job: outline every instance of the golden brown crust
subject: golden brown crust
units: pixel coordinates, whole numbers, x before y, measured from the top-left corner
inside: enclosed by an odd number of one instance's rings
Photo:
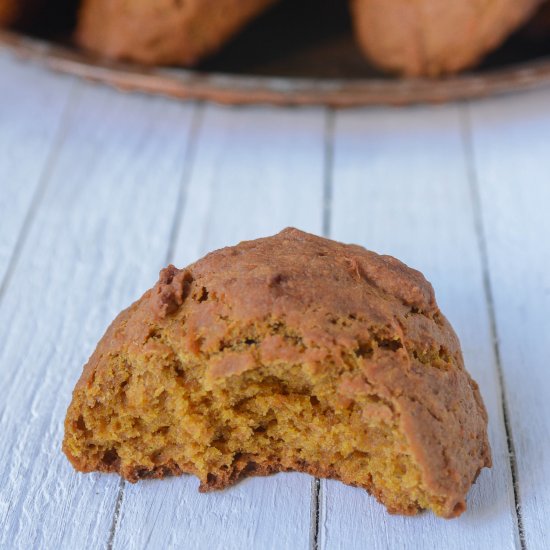
[[[542,0],[468,0],[457,2],[442,0],[350,0],[356,36],[366,56],[383,69],[409,76],[433,76],[456,72],[474,65],[486,54],[496,47],[531,16]]]
[[[487,416],[477,385],[465,371],[458,338],[437,307],[432,287],[421,274],[393,258],[372,253],[356,245],[345,245],[288,228],[274,237],[247,242],[211,253],[182,271],[169,265],[153,288],[115,319],[90,359],[76,387],[66,421],[65,452],[75,467],[82,471],[117,471],[129,480],[186,472],[200,474],[192,462],[175,464],[169,460],[148,466],[122,462],[116,454],[92,458],[84,451],[72,452],[70,439],[78,429],[83,405],[94,407],[102,395],[121,384],[118,360],[134,362],[145,355],[150,363],[164,364],[176,357],[196,357],[206,367],[199,383],[206,389],[227,385],[251,372],[278,361],[301,366],[312,380],[330,380],[336,391],[330,396],[333,413],[347,408],[351,402],[361,403],[362,418],[396,423],[421,474],[424,490],[441,501],[437,513],[450,518],[465,510],[465,495],[482,468],[491,464],[486,428]],[[230,467],[211,471],[201,478],[205,490],[225,487],[246,474],[262,475],[278,471],[297,470],[321,477],[333,477],[369,490],[395,512],[412,514],[420,507],[411,501],[403,504],[387,498],[372,480],[338,472],[329,465],[278,456],[253,456],[239,452]],[[228,342],[237,335],[249,335],[254,328],[253,345],[232,349]],[[98,398],[86,395],[99,380],[103,386]],[[282,323],[292,342],[275,331]],[[153,338],[162,333],[170,346]]]
[[[243,455],[236,460],[232,471],[221,471],[215,474],[210,474],[205,481],[200,483],[199,490],[202,493],[226,489],[244,478],[252,476],[262,477],[285,472],[300,472],[319,478],[339,480],[349,485],[364,489],[378,500],[384,504],[383,497],[373,482],[359,484],[350,479],[342,479],[337,470],[301,461],[287,461],[284,465],[278,460],[263,460],[256,457]],[[186,468],[182,469],[179,465],[172,462],[157,466],[152,469],[136,468],[121,471],[119,462],[108,465],[101,463],[96,467],[88,469],[84,463],[80,468],[76,466],[73,457],[68,457],[78,470],[86,473],[94,471],[99,471],[105,473],[118,473],[133,484],[144,479],[162,479],[166,477],[188,474],[198,474],[190,463]],[[421,511],[420,507],[414,505],[406,507],[393,507],[385,503],[389,512],[393,514],[414,515]],[[458,516],[465,510],[459,507],[450,517]]]
[[[106,57],[135,61],[146,64],[173,64],[186,66],[193,65],[205,57],[213,53],[253,18],[269,7],[276,0],[187,0],[181,3],[170,0],[135,0],[131,3],[124,0],[83,0],[76,34],[77,42],[86,49]]]

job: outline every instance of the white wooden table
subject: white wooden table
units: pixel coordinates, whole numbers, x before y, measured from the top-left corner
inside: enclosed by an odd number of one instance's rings
[[[212,549],[356,549],[363,548],[550,549],[550,89],[469,103],[394,109],[361,109],[335,112],[320,108],[286,109],[266,107],[231,108],[126,94],[54,74],[12,59],[8,52],[0,52],[0,549],[169,548]],[[483,472],[469,495],[467,512],[457,520],[445,521],[426,513],[414,518],[392,517],[364,491],[297,473],[247,480],[224,492],[200,496],[195,477],[127,484],[114,475],[77,475],[60,451],[65,411],[81,368],[113,316],[155,282],[159,269],[170,261],[182,267],[211,249],[276,232],[290,225],[397,256],[425,273],[434,285],[440,305],[460,335],[467,365],[480,386],[489,412],[494,468]]]

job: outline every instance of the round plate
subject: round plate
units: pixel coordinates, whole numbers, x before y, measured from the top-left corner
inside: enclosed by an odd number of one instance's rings
[[[550,41],[546,32],[540,33],[540,26],[532,25],[512,38],[473,72],[439,79],[402,79],[383,75],[367,64],[355,46],[347,17],[342,10],[337,15],[325,13],[314,25],[311,20],[311,10],[297,9],[284,2],[281,7],[262,17],[222,50],[219,55],[195,69],[145,67],[128,63],[115,63],[93,57],[72,46],[68,40],[50,40],[47,36],[38,38],[10,31],[0,31],[0,44],[12,50],[18,55],[58,71],[105,83],[126,90],[133,90],[187,99],[209,100],[227,104],[323,105],[333,107],[346,107],[372,105],[398,105],[427,102],[445,102],[528,89],[550,83]]]

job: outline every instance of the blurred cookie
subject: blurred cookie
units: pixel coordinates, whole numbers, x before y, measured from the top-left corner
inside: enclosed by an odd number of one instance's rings
[[[105,57],[135,61],[146,64],[170,64],[187,66],[192,65],[216,51],[254,17],[273,4],[276,0],[187,0],[181,3],[170,0],[135,0],[131,2],[124,0],[83,0],[76,35],[77,42],[86,49]]]
[[[375,64],[385,70],[409,76],[435,76],[456,72],[475,65],[486,54],[500,45],[508,36],[525,22],[541,4],[541,0],[468,0],[457,2],[444,0],[350,0],[355,30],[358,42],[366,56]]]

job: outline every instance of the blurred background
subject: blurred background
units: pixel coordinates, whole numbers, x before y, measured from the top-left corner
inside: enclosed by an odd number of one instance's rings
[[[550,380],[548,342],[550,331],[550,83],[550,38],[544,13],[517,28],[479,63],[453,75],[404,77],[378,69],[364,57],[353,38],[349,11],[343,2],[286,2],[263,14],[195,68],[157,67],[82,51],[73,40],[76,18],[75,3],[59,4],[59,10],[16,19],[0,36],[0,378],[4,391],[0,393],[0,548],[344,548],[547,548],[550,507]],[[447,523],[426,513],[416,518],[392,517],[366,493],[329,480],[316,481],[302,474],[281,474],[265,479],[249,479],[222,493],[198,495],[196,478],[143,482],[132,487],[113,476],[75,474],[60,451],[65,411],[82,367],[113,317],[155,283],[160,269],[170,262],[181,268],[212,249],[279,232],[286,225],[395,256],[423,272],[432,283],[440,306],[460,336],[468,370],[480,385],[488,411],[494,467],[484,471],[470,493],[467,513]],[[337,96],[353,82],[353,106],[341,109]],[[230,87],[237,86],[238,104],[231,104]],[[158,81],[163,94],[146,93]],[[417,102],[420,92],[433,101]],[[132,89],[122,92],[108,83]]]

